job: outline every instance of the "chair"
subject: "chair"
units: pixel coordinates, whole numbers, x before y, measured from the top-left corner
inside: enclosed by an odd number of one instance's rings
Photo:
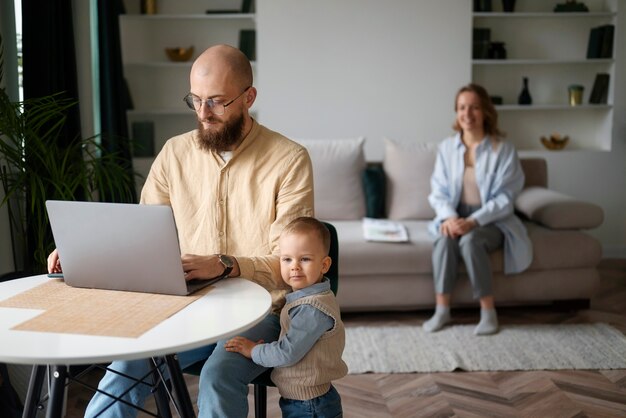
[[[270,377],[272,369],[269,369],[255,379],[251,382],[254,386],[255,412],[255,418],[266,418],[267,412],[267,386],[275,386]],[[328,222],[323,222],[325,226],[329,229],[331,240],[329,255],[332,259],[332,264],[326,276],[330,281],[331,289],[336,296],[338,289],[338,252],[339,254],[337,232],[334,226]],[[183,372],[194,375],[199,376],[204,362],[198,362],[184,369]]]

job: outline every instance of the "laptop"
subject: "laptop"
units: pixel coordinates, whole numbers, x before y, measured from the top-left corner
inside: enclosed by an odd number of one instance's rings
[[[46,205],[55,243],[59,253],[64,280],[68,285],[76,287],[178,295],[188,295],[221,279],[185,281],[175,221],[171,207],[162,205],[149,205],[47,200]]]

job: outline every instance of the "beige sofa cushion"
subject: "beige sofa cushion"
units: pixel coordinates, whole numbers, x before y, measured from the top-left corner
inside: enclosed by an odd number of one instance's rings
[[[529,219],[553,229],[590,229],[599,226],[603,221],[603,212],[602,208],[592,203],[580,201],[571,197],[555,191],[540,187],[530,187],[523,190],[516,199],[515,208]]]
[[[361,220],[365,215],[365,200],[361,176],[366,164],[363,151],[364,137],[354,139],[296,139],[295,141],[306,147],[312,160],[314,181],[314,195],[315,217],[326,220]]]
[[[340,289],[342,278],[347,277],[375,276],[382,281],[391,276],[432,274],[432,264],[431,257],[434,238],[427,230],[428,221],[401,221],[407,227],[409,242],[403,243],[371,242],[364,239],[361,221],[333,221],[339,237],[339,263]],[[533,245],[534,255],[529,271],[554,270],[571,270],[595,267],[600,261],[603,252],[600,243],[590,235],[584,232],[575,230],[554,230],[532,223],[525,223]],[[493,272],[499,274],[503,273],[503,261],[502,250],[497,250],[489,256]],[[459,270],[465,274],[465,268],[461,262]],[[520,275],[509,275],[510,280],[514,280]]]
[[[430,192],[430,178],[433,172],[438,143],[430,143],[404,142],[389,139],[385,139],[385,154],[383,164],[387,179],[387,188],[386,211],[388,218],[395,220],[417,219],[424,220],[434,218],[435,214],[428,202],[428,196]]]
[[[339,239],[339,287],[341,290],[341,281],[343,276],[375,275],[384,282],[386,277],[405,274],[430,274],[432,270],[431,256],[433,240],[427,229],[428,221],[413,221],[402,221],[407,228],[410,241],[399,243],[365,241],[361,221],[332,221],[332,225],[336,228]]]

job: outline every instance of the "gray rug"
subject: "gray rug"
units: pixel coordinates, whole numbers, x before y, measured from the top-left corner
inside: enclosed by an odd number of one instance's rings
[[[504,326],[497,335],[479,337],[473,336],[474,325],[450,326],[436,333],[425,333],[420,326],[363,326],[346,328],[346,344],[343,357],[351,374],[368,373],[447,372],[459,369],[468,371],[543,370],[570,369],[626,369],[626,337],[614,328],[606,324],[587,324]]]

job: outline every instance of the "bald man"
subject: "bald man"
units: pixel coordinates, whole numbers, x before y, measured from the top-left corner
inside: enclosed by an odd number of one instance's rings
[[[223,275],[246,278],[265,287],[272,295],[273,311],[260,323],[243,334],[251,340],[277,341],[280,331],[278,314],[284,304],[287,287],[281,279],[278,255],[278,238],[284,226],[298,216],[313,216],[313,188],[311,163],[305,148],[258,124],[248,113],[257,96],[249,61],[239,49],[219,44],[204,51],[193,64],[190,75],[190,91],[183,100],[197,115],[197,129],[169,139],[154,161],[141,194],[141,204],[166,204],[172,207],[178,229],[183,265],[187,279],[209,279]],[[182,368],[204,360],[199,386],[198,405],[200,417],[247,417],[247,384],[266,369],[248,359],[224,349],[224,341],[177,355]],[[141,406],[151,393],[148,385],[139,385],[124,394],[134,382],[109,370],[99,384],[99,389]],[[136,417],[137,411],[98,392],[88,406],[85,416],[91,417],[106,409],[99,417]],[[143,376],[148,370],[148,360],[113,362],[109,368],[126,375]],[[49,270],[59,268],[58,260],[51,255]]]

